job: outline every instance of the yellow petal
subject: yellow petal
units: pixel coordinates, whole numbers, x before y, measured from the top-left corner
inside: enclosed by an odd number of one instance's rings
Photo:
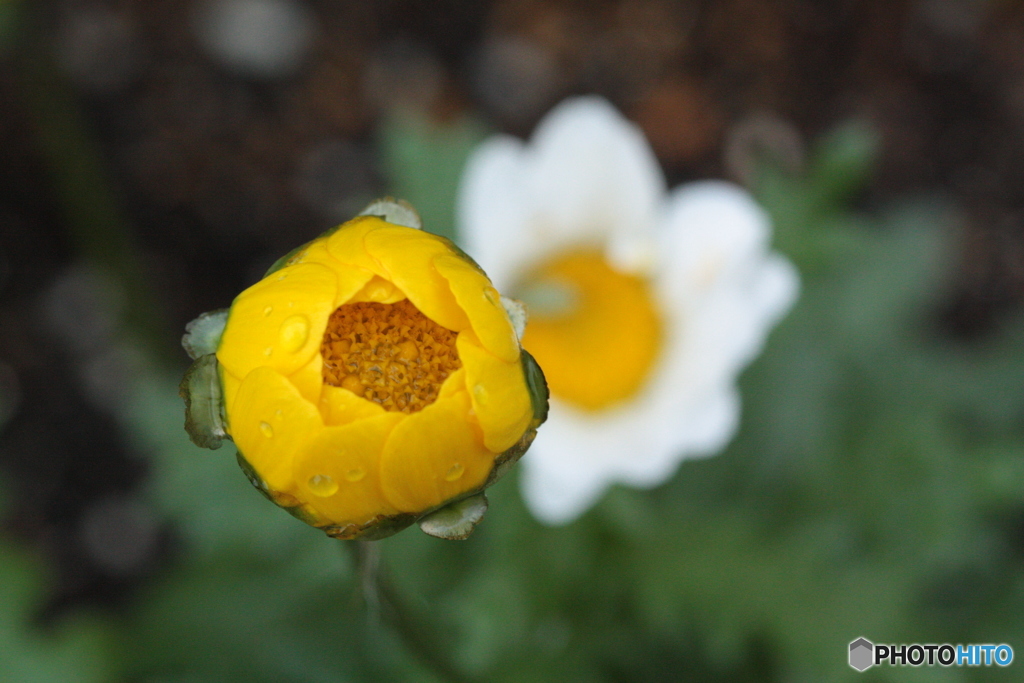
[[[381,276],[395,284],[423,314],[444,327],[457,332],[469,328],[469,321],[450,289],[448,283],[433,266],[432,261],[438,256],[451,253],[450,247],[441,239],[422,231],[382,223],[381,227],[366,233],[364,241],[366,250],[384,270]]]
[[[219,370],[223,395],[224,406],[228,407],[232,406],[237,395],[242,380],[236,377],[226,370],[223,365],[219,365]],[[230,423],[228,429],[230,434]]]
[[[319,401],[319,409],[326,425],[342,425],[369,417],[377,416],[386,412],[382,406],[362,398],[351,391],[342,387],[324,384]]]
[[[333,259],[343,264],[354,266],[368,270],[378,275],[386,277],[386,272],[383,268],[368,252],[364,242],[367,234],[389,225],[377,217],[362,216],[347,222],[341,226],[331,235],[325,241],[326,250]]]
[[[288,376],[289,381],[294,385],[303,397],[314,405],[318,405],[323,385],[323,360],[321,354],[317,352],[308,363],[295,372]]]
[[[318,238],[307,245],[289,261],[289,265],[300,263],[316,263],[326,266],[336,271],[340,263],[332,257],[327,248],[327,239],[323,238]]]
[[[505,362],[479,346],[477,341],[468,333],[461,333],[456,341],[458,352],[466,373],[466,382],[473,409],[483,432],[484,444],[488,449],[497,453],[503,452],[517,442],[526,430],[532,417],[532,406],[521,363],[518,358],[512,363]]]
[[[339,288],[334,300],[334,308],[351,301],[357,293],[363,290],[367,283],[375,277],[374,273],[366,269],[359,268],[348,266],[339,266],[336,272],[339,282]]]
[[[375,275],[361,290],[352,296],[348,303],[367,302],[372,302],[388,304],[396,303],[407,298],[404,292],[399,289],[392,283],[380,277]]]
[[[485,448],[478,427],[469,416],[470,400],[466,392],[460,391],[444,399],[439,399],[419,412],[409,415],[395,427],[384,448],[380,464],[381,484],[385,497],[399,510],[405,512],[421,512],[481,486],[493,466],[494,454]]]
[[[239,387],[233,403],[229,408],[229,431],[240,452],[272,490],[292,494],[295,489],[292,473],[293,457],[323,429],[322,420],[314,404],[304,399],[289,380],[271,368],[261,367],[248,374]]]
[[[337,299],[346,299],[363,287],[372,276],[369,271],[353,268],[340,268],[336,271],[317,263],[299,263],[276,272],[242,292],[233,303],[217,354],[218,360],[235,376],[244,377],[255,367],[268,366],[288,376],[305,366],[318,352],[328,318],[335,308]]]
[[[443,382],[438,395],[438,400],[446,398],[458,392],[463,392],[467,390],[466,383],[466,371],[463,366],[454,372]]]
[[[301,499],[335,524],[353,523],[361,524],[380,514],[390,515],[399,512],[383,497],[378,466],[381,453],[390,433],[406,416],[400,413],[383,412],[379,415],[344,425],[326,427],[310,440],[295,461],[294,473]]]
[[[515,362],[519,357],[519,344],[510,320],[500,300],[500,295],[484,274],[463,259],[450,253],[435,256],[434,266],[446,280],[455,299],[468,318],[473,331],[483,347],[504,361]]]

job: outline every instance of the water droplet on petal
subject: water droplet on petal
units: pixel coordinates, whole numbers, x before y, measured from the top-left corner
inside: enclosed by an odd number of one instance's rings
[[[266,357],[268,357],[272,355],[273,351],[272,347],[266,347],[263,352]]]
[[[365,477],[366,473],[364,469],[358,467],[350,469],[346,474],[345,477],[347,481],[352,482],[357,482],[361,480]]]
[[[264,316],[268,316],[272,313],[273,309],[273,307],[272,306],[268,306],[264,308],[263,313]]]
[[[272,438],[274,433],[272,427],[269,423],[265,422],[260,422],[259,427],[260,430],[263,435],[268,438]]]
[[[338,490],[339,486],[337,482],[329,475],[318,474],[309,478],[308,485],[312,493],[319,497],[327,497],[332,495]]]
[[[498,305],[500,301],[500,295],[497,290],[491,287],[486,287],[484,290],[484,296],[487,301],[493,305]]]
[[[288,353],[294,353],[301,349],[308,339],[309,327],[308,319],[302,315],[297,315],[287,318],[282,324],[279,331],[279,342],[284,351]]]
[[[481,405],[486,405],[488,398],[488,390],[483,386],[478,384],[473,387],[473,395],[477,402]]]
[[[461,463],[456,462],[451,465],[444,477],[446,481],[453,482],[460,478],[464,474],[465,468]]]

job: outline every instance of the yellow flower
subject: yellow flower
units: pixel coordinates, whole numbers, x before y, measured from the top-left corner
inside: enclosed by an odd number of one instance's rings
[[[361,215],[286,256],[260,281],[238,295],[228,313],[205,315],[192,324],[183,343],[197,361],[182,385],[188,408],[186,425],[198,445],[217,447],[220,438],[230,437],[238,448],[240,464],[256,487],[298,517],[338,538],[381,538],[419,519],[425,532],[464,539],[487,506],[481,492],[523,454],[547,413],[543,376],[519,344],[524,317],[515,303],[502,298],[479,267],[446,239],[419,230],[418,218],[408,205],[382,199]]]

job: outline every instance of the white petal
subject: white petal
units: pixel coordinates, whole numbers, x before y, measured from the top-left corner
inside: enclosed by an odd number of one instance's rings
[[[715,454],[727,445],[734,435],[739,423],[740,409],[740,398],[735,386],[724,386],[694,402],[687,408],[678,405],[671,420],[660,419],[654,426],[655,438],[658,443],[649,460],[629,474],[625,481],[637,486],[653,486],[659,484],[674,473],[680,461],[689,457],[701,457]]]
[[[667,480],[685,457],[715,453],[732,437],[738,421],[739,399],[733,387],[726,387],[687,406],[674,401],[653,408],[645,397],[615,409],[590,413],[577,411],[553,399],[549,422],[544,425],[527,455],[521,462],[523,495],[528,506],[537,518],[548,524],[563,524],[572,521],[590,507],[611,484],[619,482],[641,487],[653,487]]]
[[[701,323],[707,330],[707,336],[718,339],[707,343],[718,346],[722,355],[729,357],[723,368],[724,374],[734,375],[759,354],[772,327],[792,305],[798,293],[799,281],[795,268],[781,256],[769,253],[742,276],[722,284],[704,309]]]
[[[700,298],[722,278],[749,269],[752,259],[759,259],[767,247],[770,235],[770,221],[765,211],[740,187],[721,181],[704,181],[683,186],[671,194],[662,217],[659,236],[662,249],[664,285],[670,288],[672,300],[682,293],[691,299]]]
[[[665,192],[665,181],[656,160],[640,130],[599,97],[581,97],[561,103],[542,120],[528,146],[508,136],[496,136],[482,144],[470,158],[463,175],[457,209],[462,242],[500,290],[515,285],[516,275],[553,253],[587,244],[604,249],[614,265],[633,272],[650,270],[656,254],[656,236],[660,202]]]
[[[762,266],[754,295],[753,305],[761,314],[766,325],[773,325],[791,308],[798,298],[800,286],[799,274],[791,262],[777,254],[770,254]]]
[[[561,525],[573,521],[594,504],[610,483],[597,470],[585,467],[577,470],[561,467],[549,467],[557,462],[547,457],[542,463],[536,449],[532,448],[520,462],[521,473],[520,482],[523,498],[529,509],[538,520],[549,525]]]
[[[548,421],[541,428],[527,455],[519,462],[523,472],[521,480],[525,502],[537,518],[549,524],[562,524],[572,521],[590,507],[613,481],[616,463],[623,458],[629,445],[629,435],[624,432],[621,422],[607,420],[592,424],[592,414],[582,413],[556,399],[552,398]]]
[[[766,214],[744,190],[726,183],[714,181],[687,185],[672,194],[662,227],[664,267],[654,283],[668,329],[662,376],[671,380],[651,388],[655,393],[679,394],[679,386],[698,393],[733,382],[736,375],[761,348],[772,324],[793,304],[798,288],[798,276],[787,260],[767,252],[771,228]]]
[[[526,190],[533,206],[536,235],[546,240],[549,251],[579,244],[610,245],[612,254],[628,259],[647,254],[653,239],[659,203],[665,191],[665,182],[657,162],[641,131],[601,98],[583,97],[568,100],[552,110],[538,126],[529,148],[530,167],[526,180]]]
[[[523,238],[524,226],[528,223],[527,200],[523,185],[523,176],[525,172],[525,158],[523,144],[511,136],[494,136],[480,145],[469,158],[461,180],[457,208],[461,242],[467,252],[481,265],[499,291],[506,292],[514,285],[530,247],[529,240]]]

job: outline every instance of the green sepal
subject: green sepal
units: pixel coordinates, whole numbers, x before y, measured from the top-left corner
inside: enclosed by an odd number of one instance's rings
[[[479,493],[453,503],[420,518],[418,524],[423,532],[434,537],[450,540],[463,540],[467,539],[488,509],[488,502],[484,493]]]
[[[202,314],[187,324],[181,343],[191,359],[196,360],[202,356],[215,353],[220,342],[227,320],[229,309],[220,309]]]
[[[284,510],[297,519],[311,526],[316,526],[322,521],[305,506],[301,504],[293,505],[287,504],[295,499],[290,496],[270,490],[266,483],[239,450],[236,450],[236,459],[240,468],[254,488],[268,500]]]
[[[316,527],[317,524],[321,523],[321,519],[306,506],[301,504],[297,505],[289,505],[282,503],[279,499],[275,499],[273,492],[271,495],[271,501],[297,519],[310,526]]]
[[[236,450],[236,459],[240,468],[255,489],[268,500],[275,502],[266,484],[243,455],[240,450]]]
[[[346,224],[342,223],[329,229],[316,238],[297,247],[288,252],[273,263],[263,275],[264,278],[280,270],[297,262],[304,251],[314,242],[320,239],[324,239],[329,237]]]
[[[535,428],[547,420],[549,408],[549,391],[543,371],[529,352],[524,349],[521,352],[521,361],[531,400],[534,418],[533,427]]]
[[[374,201],[360,212],[359,216],[375,216],[389,223],[419,230],[423,229],[422,219],[412,205],[404,200],[388,197],[384,197]]]
[[[221,384],[216,356],[212,353],[201,356],[191,365],[179,386],[179,395],[185,400],[185,428],[194,444],[204,448],[217,449],[222,445],[222,441],[228,437],[223,409],[223,400]]]
[[[417,519],[417,515],[404,513],[390,516],[379,516],[362,525],[351,524],[341,525],[333,525],[320,527],[328,536],[342,540],[357,540],[374,541],[389,537],[403,530],[412,524]]]
[[[281,269],[291,264],[292,260],[309,246],[312,242],[307,242],[293,249],[275,261],[264,274],[264,278]],[[332,234],[335,230],[331,230]]]
[[[454,253],[458,257],[465,261],[480,273],[486,277],[486,273],[480,265],[467,253],[451,240],[441,235],[436,235],[434,236],[443,241]]]
[[[537,433],[536,427],[531,426],[524,433],[518,441],[511,447],[499,455],[496,459],[493,467],[481,490],[488,488],[495,483],[506,474],[527,451],[535,438]]]

